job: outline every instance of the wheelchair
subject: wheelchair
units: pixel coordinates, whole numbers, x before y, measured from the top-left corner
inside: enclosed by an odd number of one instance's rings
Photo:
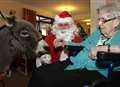
[[[108,72],[107,79],[99,79],[95,81],[91,84],[84,85],[81,87],[118,87],[118,84],[120,86],[119,82],[120,84],[120,78],[116,79],[118,80],[114,80],[113,76],[113,72],[114,73],[116,72],[112,70],[115,68],[113,67],[120,66],[120,53],[116,53],[101,51],[100,50],[97,54],[97,59],[96,66],[100,68],[108,68]],[[66,46],[70,49],[68,50],[72,50],[72,52],[71,56],[75,56],[85,47],[79,46],[81,47],[75,46]],[[117,77],[118,74],[119,76],[120,77],[120,71],[119,71],[116,76]]]
[[[120,78],[116,76],[116,77],[113,78],[113,73],[115,73],[115,71],[113,71],[114,67],[119,66],[120,66],[120,53],[115,53],[109,52],[99,51],[97,54],[97,59],[98,57],[97,62],[101,63],[99,62],[103,63],[101,65],[97,64],[98,66],[98,67],[102,68],[100,67],[104,68],[108,68],[108,71],[107,80],[96,80],[95,83],[94,81],[90,87],[118,87],[118,84],[120,87]],[[118,73],[119,75],[120,77],[120,73]]]

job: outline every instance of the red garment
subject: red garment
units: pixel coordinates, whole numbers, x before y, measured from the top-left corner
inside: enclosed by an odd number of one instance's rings
[[[55,62],[59,61],[60,56],[63,49],[62,48],[64,47],[59,47],[59,51],[58,49],[57,52],[55,50],[54,41],[56,38],[56,36],[51,33],[51,34],[48,35],[45,39],[45,40],[47,43],[49,47],[52,60],[52,63],[57,63]],[[73,40],[73,42],[79,42],[83,41],[82,38],[78,37],[75,37]]]
[[[78,43],[83,41],[83,39],[79,37],[75,37],[72,41]]]

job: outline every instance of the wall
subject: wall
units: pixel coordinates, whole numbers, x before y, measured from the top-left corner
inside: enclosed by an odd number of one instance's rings
[[[0,0],[0,12],[1,10],[3,14],[8,15],[10,14],[8,13],[12,10],[13,11],[15,11],[15,15],[17,18],[18,19],[22,19],[23,17],[23,12],[22,8],[26,8],[34,10],[37,9],[31,6],[27,5],[26,5],[22,3],[19,2],[19,3],[15,1],[11,0]],[[0,26],[4,25],[4,23],[0,18]]]
[[[91,12],[90,10],[91,14],[91,27],[90,31],[91,33],[95,31],[97,26],[97,10],[96,12],[97,8],[98,8],[103,5],[105,4],[106,0],[91,0],[90,2],[90,6]]]
[[[4,0],[6,1],[0,1],[0,9],[3,13],[8,14],[9,14],[9,11],[12,10],[16,11],[16,14],[17,18],[22,18],[22,7],[20,6],[21,5],[15,2],[11,1]]]
[[[16,16],[18,19],[22,19],[22,8],[28,8],[34,10],[35,9],[37,9],[31,6],[20,3],[16,2],[17,1],[7,0],[1,0],[0,3],[0,9],[3,13],[8,14],[9,14],[9,11],[12,10],[16,11]]]

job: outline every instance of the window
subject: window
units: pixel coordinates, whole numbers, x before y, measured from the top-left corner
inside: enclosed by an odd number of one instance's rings
[[[36,27],[37,31],[41,32],[43,36],[46,36],[49,32],[51,30],[51,26],[53,23],[54,19],[49,17],[38,15],[36,15]]]

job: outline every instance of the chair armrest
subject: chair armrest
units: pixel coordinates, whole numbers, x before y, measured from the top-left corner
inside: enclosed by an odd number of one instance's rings
[[[81,46],[68,46],[70,45],[67,46],[68,50],[72,51],[71,52],[71,56],[75,56],[85,47]]]
[[[119,61],[120,63],[120,53],[116,53],[110,52],[99,51],[97,54],[97,60],[104,61],[109,61],[118,62]]]

